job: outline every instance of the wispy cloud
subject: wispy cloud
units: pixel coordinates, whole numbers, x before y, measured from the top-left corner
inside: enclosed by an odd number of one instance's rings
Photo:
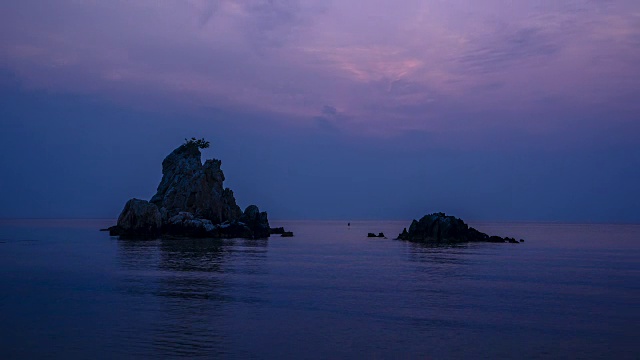
[[[320,117],[336,126],[378,128],[378,133],[408,129],[442,130],[449,126],[481,127],[485,118],[461,121],[458,109],[464,107],[467,114],[503,113],[502,121],[510,121],[518,110],[575,112],[575,117],[600,107],[638,109],[638,104],[630,100],[640,89],[640,11],[634,1],[587,1],[568,3],[529,1],[509,4],[496,0],[483,1],[457,0],[448,2],[408,0],[400,3],[386,0],[337,2],[309,0],[129,1],[27,0],[5,5],[0,16],[0,66],[17,74],[26,86],[53,91],[96,94],[138,102],[178,103],[188,107],[236,107],[276,113],[304,121]],[[328,108],[350,121],[338,121]]]
[[[542,29],[538,28],[523,28],[512,33],[500,34],[495,38],[491,44],[483,44],[477,48],[471,49],[462,55],[459,59],[462,71],[468,71],[474,73],[499,72],[504,70],[507,67],[517,65],[524,60],[540,62],[545,61],[544,57],[549,57],[556,54],[560,51],[561,47],[551,36],[543,33]]]

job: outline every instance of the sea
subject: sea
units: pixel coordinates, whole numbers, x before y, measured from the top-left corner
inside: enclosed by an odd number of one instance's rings
[[[482,232],[526,240],[518,244],[475,243],[449,246],[433,246],[393,240],[410,221],[339,221],[272,221],[272,226],[284,226],[296,234],[291,239],[274,236],[265,240],[221,239],[131,241],[118,239],[98,230],[114,224],[114,220],[0,220],[0,359],[507,359],[640,359],[640,225],[533,223],[470,223]],[[367,238],[368,232],[383,232],[387,238]]]

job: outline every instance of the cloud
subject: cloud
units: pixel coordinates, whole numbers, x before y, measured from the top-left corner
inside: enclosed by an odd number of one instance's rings
[[[323,115],[333,117],[337,115],[338,113],[337,109],[334,107],[328,105],[324,105],[326,106],[323,106],[322,113]]]
[[[504,71],[505,67],[516,65],[524,60],[531,61],[541,61],[537,58],[543,58],[552,56],[558,53],[561,49],[561,45],[554,41],[552,37],[545,34],[541,28],[523,28],[513,32],[509,32],[496,36],[492,44],[484,44],[474,49],[469,50],[458,59],[462,65],[463,71],[467,71],[475,73],[496,72]]]
[[[563,112],[577,117],[603,107],[635,111],[639,106],[629,99],[640,91],[640,71],[635,65],[640,59],[640,18],[632,1],[604,2],[588,1],[572,4],[526,1],[506,6],[502,1],[490,0],[481,3],[464,0],[445,2],[409,0],[400,3],[382,0],[338,2],[311,0],[266,0],[114,1],[106,2],[67,0],[49,1],[26,0],[5,5],[0,20],[0,67],[16,74],[26,87],[58,92],[99,95],[132,106],[176,106],[186,111],[212,107],[263,112],[300,122],[333,115],[325,113],[327,103],[348,120],[335,123],[347,131],[381,133],[415,130],[446,131],[448,126],[481,129],[488,121],[512,124],[517,112]],[[461,110],[477,119],[460,119]],[[502,114],[487,120],[478,114]],[[553,97],[552,104],[539,100]]]

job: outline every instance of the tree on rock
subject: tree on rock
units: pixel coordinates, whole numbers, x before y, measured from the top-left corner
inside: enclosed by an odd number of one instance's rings
[[[205,149],[210,147],[210,142],[205,140],[204,138],[198,139],[197,140],[194,136],[190,139],[186,139],[185,137],[185,144],[183,145],[190,146],[194,146],[201,149]]]

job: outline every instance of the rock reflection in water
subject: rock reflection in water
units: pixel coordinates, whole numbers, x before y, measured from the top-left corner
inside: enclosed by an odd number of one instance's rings
[[[229,252],[229,247],[233,246],[233,241],[225,241],[218,239],[177,239],[175,240],[162,240],[159,245],[160,251],[160,261],[158,266],[160,270],[183,272],[207,272],[220,273],[224,272],[224,259],[225,251]]]
[[[218,357],[226,353],[231,343],[224,330],[229,327],[228,307],[243,299],[244,295],[238,292],[243,280],[234,274],[246,272],[253,273],[266,272],[261,268],[260,259],[266,257],[267,241],[257,241],[206,239],[180,239],[174,240],[140,241],[118,241],[118,257],[125,274],[123,281],[124,292],[134,297],[133,305],[140,320],[133,328],[122,329],[121,334],[140,349],[139,357],[154,354],[164,357]]]
[[[492,244],[483,243],[475,244],[443,244],[409,243],[406,248],[406,252],[414,282],[411,297],[414,305],[423,310],[418,314],[414,314],[409,320],[418,332],[430,337],[453,336],[449,331],[460,328],[473,312],[473,305],[469,300],[469,293],[476,290],[470,282],[478,268],[478,259],[477,254],[491,248]]]
[[[468,255],[472,248],[469,244],[441,244],[419,243],[408,243],[408,260],[414,262],[427,262],[432,265],[435,264],[464,265],[466,260],[466,255]]]

